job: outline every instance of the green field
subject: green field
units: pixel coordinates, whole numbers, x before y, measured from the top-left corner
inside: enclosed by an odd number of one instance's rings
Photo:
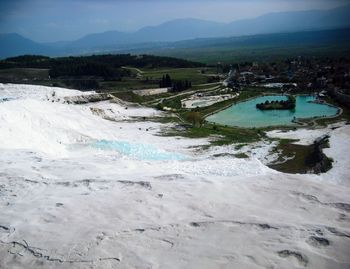
[[[128,67],[126,68],[132,70],[132,75],[129,77],[124,77],[120,80],[108,80],[98,79],[99,90],[104,91],[120,91],[153,88],[159,88],[159,81],[163,75],[168,74],[170,75],[172,80],[186,80],[191,81],[194,86],[207,83],[208,81],[208,75],[215,70],[208,68],[181,68],[175,69],[163,68],[139,70],[139,69]],[[64,87],[72,87],[66,82],[69,80],[80,80],[73,78],[66,78],[49,79],[49,69],[25,68],[9,68],[7,69],[0,69],[0,82],[28,83],[59,86]],[[204,74],[201,72],[205,69]],[[196,88],[201,88],[201,85]]]
[[[208,82],[208,74],[213,74],[216,69],[203,67],[204,68],[168,68],[146,69],[141,69],[130,67],[123,67],[132,71],[133,77],[125,77],[120,81],[106,81],[98,82],[102,90],[114,91],[125,90],[132,90],[152,88],[159,88],[159,81],[164,75],[169,74],[172,80],[186,80],[191,81],[194,88],[201,88],[201,86],[195,86],[197,85],[204,84]],[[208,86],[204,86],[205,89]]]
[[[130,79],[124,78],[120,81],[105,81],[99,82],[100,90],[116,91],[131,90],[136,90],[150,88],[158,88],[159,84],[155,81],[150,81],[146,82],[140,79]]]
[[[168,68],[146,69],[141,69],[130,67],[123,67],[132,71],[132,77],[125,77],[120,81],[103,81],[99,82],[101,90],[114,91],[121,91],[142,89],[153,88],[159,88],[159,81],[164,75],[169,74],[172,80],[186,80],[191,81],[194,89],[206,88],[209,86],[195,86],[197,85],[206,84],[208,81],[208,74],[213,74],[217,70],[214,68],[209,68],[205,67],[201,68]]]
[[[142,74],[143,78],[155,79],[157,80],[161,79],[163,75],[168,74],[171,78],[173,80],[186,80],[191,81],[193,85],[202,84],[204,84],[208,82],[208,77],[206,73],[211,73],[215,72],[215,70],[210,68],[185,68],[169,69],[164,68],[155,70],[154,69],[148,70],[142,70],[143,72]],[[202,70],[205,70],[204,73],[203,75]]]
[[[196,48],[177,49],[167,50],[165,49],[154,53],[161,56],[168,56],[181,58],[193,61],[202,62],[208,64],[215,64],[219,62],[227,64],[248,61],[277,61],[285,59],[289,57],[296,57],[300,55],[306,56],[325,57],[341,57],[345,55],[350,55],[350,44],[341,44],[337,45],[322,45],[302,46],[304,45],[296,46],[245,46],[241,47],[235,46]]]

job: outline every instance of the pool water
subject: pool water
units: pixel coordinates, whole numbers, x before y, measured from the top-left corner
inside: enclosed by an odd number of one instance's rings
[[[162,161],[185,160],[189,158],[184,155],[159,149],[151,145],[147,144],[130,143],[125,141],[115,141],[103,140],[99,140],[92,143],[91,146],[98,149],[116,151],[121,154],[135,159],[143,160]]]
[[[293,110],[267,110],[263,111],[256,108],[256,104],[264,102],[267,100],[271,101],[274,100],[287,100],[287,96],[277,95],[273,96],[265,96],[254,98],[254,99],[239,103],[212,115],[206,118],[210,122],[226,125],[244,127],[261,127],[281,125],[291,125],[296,124],[292,122],[293,118],[307,118],[329,116],[337,115],[337,108],[324,104],[309,103],[310,101],[314,101],[316,97],[302,95],[296,96],[296,108]]]

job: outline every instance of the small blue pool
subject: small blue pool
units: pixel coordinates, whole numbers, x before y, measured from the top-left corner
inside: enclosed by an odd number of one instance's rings
[[[160,161],[164,161],[183,160],[188,159],[188,156],[177,153],[161,150],[151,145],[147,144],[130,143],[125,141],[115,141],[103,140],[99,140],[92,143],[91,146],[98,149],[116,151],[123,155],[125,155],[135,159],[144,160]]]

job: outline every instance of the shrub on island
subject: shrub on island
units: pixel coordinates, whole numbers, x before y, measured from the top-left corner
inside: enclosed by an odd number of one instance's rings
[[[295,109],[296,104],[296,100],[294,96],[290,95],[288,96],[288,100],[279,100],[281,101],[274,100],[270,102],[268,100],[263,103],[256,104],[256,108],[260,109],[261,110],[288,110]]]

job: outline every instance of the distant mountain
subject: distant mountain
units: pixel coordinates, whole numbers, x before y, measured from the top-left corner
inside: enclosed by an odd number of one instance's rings
[[[143,28],[138,31],[134,33],[134,41],[148,42],[151,41],[160,41],[164,42],[175,41],[198,38],[205,37],[216,37],[221,34],[222,30],[226,27],[226,23],[221,23],[203,20],[195,19],[178,19],[161,24],[157,26],[147,27]]]
[[[129,40],[132,35],[133,34],[117,31],[107,31],[107,32],[91,34],[85,36],[75,41],[69,42],[71,43],[67,45],[67,47],[74,48],[82,48],[80,47],[92,48],[109,46],[113,45],[126,44],[130,42]]]
[[[315,10],[291,12],[283,12],[266,14],[256,18],[236,21],[229,23],[226,27],[225,34],[234,36],[245,35],[271,33],[286,32],[292,32],[310,30],[330,29],[339,28],[350,26],[350,4],[342,7],[329,10]]]
[[[200,38],[229,37],[261,34],[278,33],[343,28],[350,26],[350,4],[342,7],[329,10],[318,10],[287,12],[271,13],[252,19],[239,20],[229,23],[221,23],[195,19],[180,19],[171,21],[155,26],[145,27],[135,32],[129,33],[117,31],[110,31],[102,33],[89,34],[77,40],[42,44],[30,40],[15,34],[4,34],[0,35],[0,58],[24,54],[29,54],[38,53],[52,56],[63,55],[70,55],[94,53],[105,53],[111,51],[115,51],[141,47],[145,48],[153,45],[156,49],[164,42],[173,42]]]
[[[223,37],[275,33],[338,28],[350,26],[350,5],[330,10],[317,10],[289,12],[271,13],[252,19],[239,20],[229,23],[221,23],[197,19],[182,19],[174,20],[155,26],[145,27],[133,33],[126,33],[113,31],[88,35],[74,42],[74,47],[92,47],[94,48],[114,45],[133,44],[149,42],[171,42],[199,38]]]
[[[23,54],[49,54],[52,52],[50,47],[44,45],[39,43],[37,43],[18,34],[14,33],[10,33],[8,34],[0,34],[0,58],[15,56]]]
[[[82,50],[91,49],[94,51],[109,49],[112,47],[116,48],[118,46],[122,47],[126,45],[135,44],[161,42],[168,42],[204,37],[211,37],[216,36],[216,32],[226,24],[195,19],[179,19],[160,24],[162,25],[145,27],[135,32],[131,33],[116,31],[110,31],[102,33],[89,34],[75,41],[66,44],[65,49],[72,50],[79,48],[84,49]]]

